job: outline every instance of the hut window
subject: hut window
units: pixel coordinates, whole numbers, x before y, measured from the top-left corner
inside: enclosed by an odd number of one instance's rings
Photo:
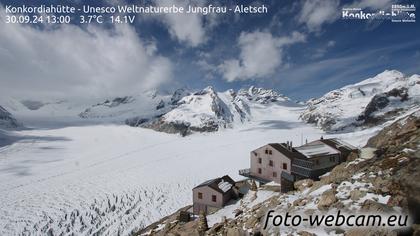
[[[319,165],[319,160],[315,160],[315,164],[318,165]]]
[[[277,177],[277,172],[273,172],[273,177]]]
[[[260,158],[258,158],[258,163],[261,164],[262,163],[262,159]]]
[[[271,155],[272,155],[272,150],[268,150],[268,154]]]
[[[215,202],[216,202],[217,198],[216,195],[212,195],[212,201]]]
[[[287,170],[287,163],[283,163],[283,169],[286,170]]]
[[[262,172],[261,168],[258,168],[258,174],[261,174]]]
[[[269,160],[269,166],[274,166],[274,164],[272,160]]]
[[[335,162],[335,157],[333,156],[330,157],[330,162]]]
[[[265,154],[268,154],[268,149],[266,149],[265,152]]]
[[[203,199],[203,193],[199,192],[198,193],[198,199]]]

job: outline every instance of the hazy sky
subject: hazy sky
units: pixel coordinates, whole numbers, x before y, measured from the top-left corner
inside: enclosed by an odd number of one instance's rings
[[[397,69],[407,74],[420,73],[420,23],[394,23],[387,21],[341,20],[341,8],[349,6],[371,10],[390,9],[393,0],[363,0],[345,1],[333,0],[289,1],[203,0],[191,1],[171,0],[133,1],[138,4],[153,4],[160,6],[174,3],[179,6],[188,4],[203,5],[265,4],[268,8],[268,14],[244,15],[230,13],[223,15],[211,14],[206,16],[195,14],[137,15],[135,23],[131,25],[92,24],[88,25],[43,25],[29,26],[5,23],[3,6],[17,1],[0,0],[1,5],[0,14],[0,91],[2,96],[11,96],[19,98],[68,97],[108,97],[139,93],[151,89],[170,90],[183,86],[201,88],[211,85],[220,90],[231,88],[236,89],[251,85],[273,88],[295,99],[305,99],[318,96],[332,89],[376,75],[386,69]],[[79,1],[25,1],[33,5],[46,4],[67,4],[77,6],[94,3]],[[122,0],[100,2],[101,6],[128,3]],[[419,5],[417,1],[401,1]]]

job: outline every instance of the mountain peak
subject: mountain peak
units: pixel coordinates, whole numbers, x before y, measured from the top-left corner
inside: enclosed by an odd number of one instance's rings
[[[395,70],[387,70],[375,76],[354,84],[348,85],[339,89],[333,90],[321,97],[316,99],[312,99],[307,102],[308,108],[302,113],[301,118],[309,123],[314,123],[326,130],[340,130],[348,127],[377,125],[410,111],[419,108],[420,100],[420,77],[416,76],[404,76],[404,74]]]
[[[406,76],[403,73],[397,70],[386,70],[382,72],[375,76],[376,77],[382,77],[380,78],[389,77],[395,77],[400,78]]]
[[[291,100],[289,98],[280,94],[274,90],[272,89],[268,89],[252,86],[251,86],[247,89],[241,89],[238,91],[238,95],[246,97],[247,99],[257,101],[264,104],[266,103],[280,101],[282,102]]]

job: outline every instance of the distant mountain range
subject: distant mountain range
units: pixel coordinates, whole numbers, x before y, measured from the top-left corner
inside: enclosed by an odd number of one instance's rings
[[[299,104],[273,90],[253,87],[237,91],[229,90],[222,92],[218,92],[212,87],[208,87],[201,90],[193,90],[185,88],[178,89],[171,93],[160,93],[156,91],[149,91],[142,94],[114,98],[105,100],[89,106],[85,104],[74,104],[68,101],[52,101],[46,102],[26,100],[9,102],[0,107],[0,128],[17,128],[20,124],[6,108],[26,117],[37,116],[41,119],[56,117],[67,119],[71,118],[79,121],[124,123],[131,126],[149,128],[159,131],[170,133],[178,133],[184,136],[194,132],[213,132],[221,129],[234,127],[252,119],[254,109],[275,104],[282,106],[301,106],[304,110],[300,117],[305,122],[312,123],[326,131],[336,131],[348,129],[371,127],[416,110],[420,108],[420,75],[414,75],[407,77],[397,70],[383,72],[372,78],[331,91],[321,97],[307,101],[305,105]]]
[[[274,91],[260,88],[252,87],[248,89],[242,89],[238,91],[230,90],[223,92],[216,92],[213,87],[208,87],[202,90],[194,91],[183,88],[177,90],[171,95],[161,95],[154,93],[147,96],[127,97],[117,98],[94,105],[78,115],[83,118],[103,118],[115,116],[126,117],[125,122],[128,125],[148,128],[169,133],[179,133],[182,135],[186,135],[192,132],[210,132],[219,130],[221,128],[227,128],[232,127],[236,124],[245,122],[250,120],[252,116],[252,106],[256,104],[267,105],[271,103],[290,102],[290,99]]]

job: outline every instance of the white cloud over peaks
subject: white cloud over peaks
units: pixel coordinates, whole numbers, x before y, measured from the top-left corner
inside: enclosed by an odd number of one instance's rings
[[[138,93],[146,89],[156,88],[171,79],[172,65],[167,58],[157,55],[156,48],[153,42],[149,43],[142,41],[132,27],[127,25],[120,25],[113,29],[106,29],[91,25],[85,29],[72,25],[62,25],[58,27],[42,29],[16,24],[6,24],[0,13],[0,93],[4,95],[21,97],[72,96],[78,97],[89,96],[111,96],[129,93]],[[0,12],[4,11],[0,6]]]
[[[203,18],[202,14],[162,14],[158,15],[158,19],[162,21],[168,28],[170,35],[174,38],[181,42],[185,43],[190,46],[195,47],[203,43],[207,40],[206,33],[206,29],[204,25]],[[205,1],[192,2],[194,1],[176,0],[169,1],[167,0],[155,0],[156,6],[161,7],[169,7],[173,5],[187,9],[189,5],[203,5]]]
[[[324,24],[331,23],[338,19],[341,13],[340,5],[339,0],[305,0],[302,5],[301,9],[298,15],[298,19],[299,23],[305,24],[309,31],[313,32],[315,31],[319,31]]]
[[[275,37],[269,32],[256,31],[249,33],[242,32],[238,40],[238,46],[240,50],[240,54],[238,59],[225,60],[219,67],[219,69],[227,81],[244,80],[262,78],[273,74],[279,66],[281,66],[283,62],[283,47],[295,43],[305,41],[305,36],[298,32],[293,32],[290,36],[280,37]]]

